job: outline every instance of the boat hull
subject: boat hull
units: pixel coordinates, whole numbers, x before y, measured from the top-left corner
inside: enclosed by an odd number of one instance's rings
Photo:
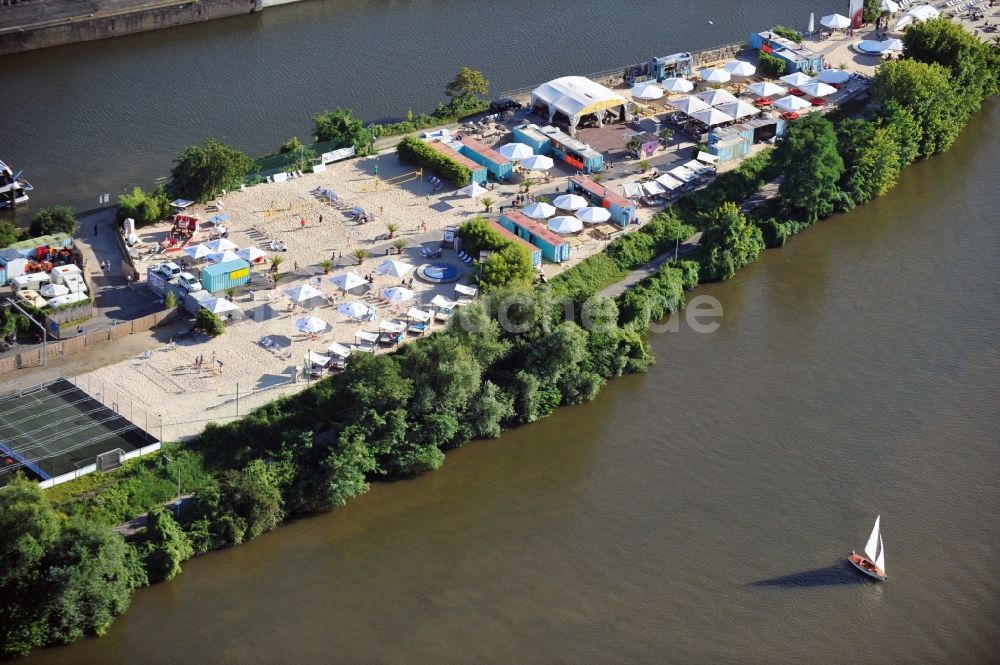
[[[848,560],[856,569],[868,576],[878,581],[884,581],[887,577],[881,569],[867,558],[856,553],[852,553]]]

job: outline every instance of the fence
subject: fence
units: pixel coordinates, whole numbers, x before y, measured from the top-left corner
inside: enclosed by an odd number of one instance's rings
[[[82,476],[87,475],[96,471],[97,467],[96,463],[85,466],[55,477],[42,481],[38,484],[41,489],[47,489],[60,484],[74,480]],[[122,457],[122,462],[132,459],[160,450],[162,446],[161,442],[157,442],[147,446],[125,453]]]
[[[51,341],[44,345],[25,350],[0,360],[0,374],[16,370],[45,365],[50,360],[80,352],[87,348],[106,343],[134,333],[143,332],[177,317],[177,309],[168,309],[135,319],[116,323],[102,329],[95,330],[63,340]]]

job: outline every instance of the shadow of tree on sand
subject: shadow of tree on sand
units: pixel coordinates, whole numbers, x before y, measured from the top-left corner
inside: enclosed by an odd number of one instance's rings
[[[838,561],[826,567],[794,573],[778,577],[750,582],[747,586],[756,587],[781,587],[788,588],[863,584],[868,581],[866,577],[852,568],[847,561]]]

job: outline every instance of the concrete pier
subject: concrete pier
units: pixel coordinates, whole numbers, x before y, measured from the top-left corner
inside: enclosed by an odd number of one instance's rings
[[[255,12],[273,3],[273,0],[23,0],[15,4],[0,6],[0,55],[60,45],[119,36]]]

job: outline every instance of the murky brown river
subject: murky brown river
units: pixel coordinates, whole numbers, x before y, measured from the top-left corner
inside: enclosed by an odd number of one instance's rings
[[[994,99],[948,154],[909,168],[895,191],[861,210],[822,223],[724,284],[699,289],[724,303],[723,326],[715,334],[665,333],[652,339],[659,361],[650,373],[615,381],[594,402],[450,454],[443,470],[414,480],[380,485],[342,510],[285,526],[249,544],[189,561],[177,581],[141,591],[107,636],[33,654],[24,662],[41,663],[997,663],[1000,640],[1000,492],[998,488],[1000,252],[1000,104]],[[862,547],[877,512],[882,514],[888,582],[868,583],[843,562],[850,547]]]

